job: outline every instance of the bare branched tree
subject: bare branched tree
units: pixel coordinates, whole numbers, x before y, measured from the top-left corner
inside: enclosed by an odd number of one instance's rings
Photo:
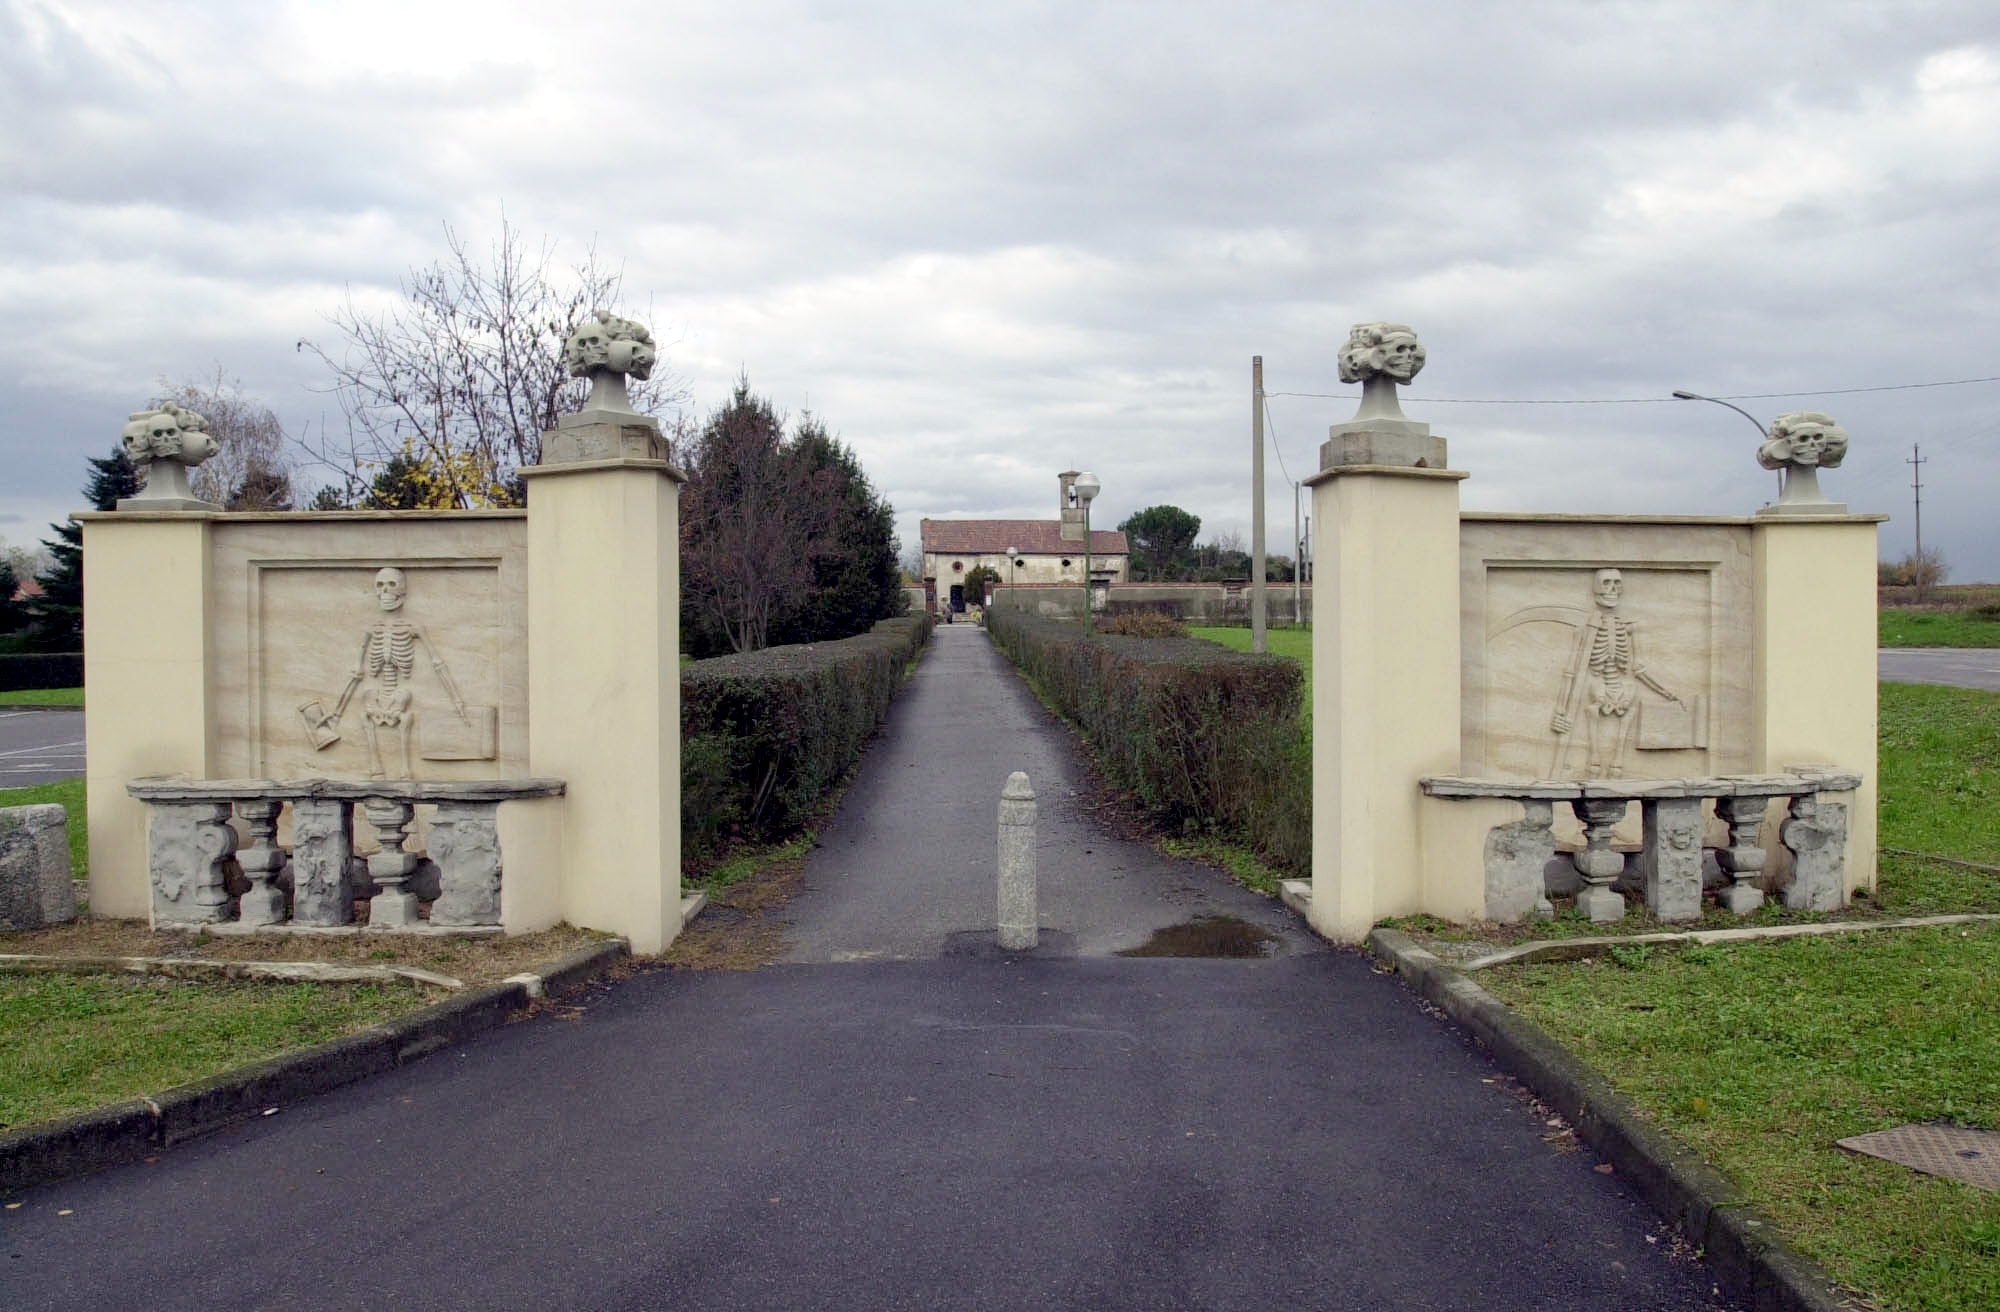
[[[170,402],[193,410],[207,418],[209,432],[219,440],[219,452],[191,471],[191,485],[197,497],[223,504],[230,510],[290,510],[292,459],[283,425],[274,412],[245,392],[240,380],[229,378],[219,365],[213,378],[191,383],[160,379],[161,390],[151,404]]]
[[[329,348],[307,340],[298,345],[327,364],[347,422],[345,437],[325,435],[311,453],[345,482],[350,500],[360,498],[376,472],[400,457],[415,471],[427,507],[456,508],[520,504],[518,470],[539,460],[541,436],[562,414],[580,408],[589,385],[567,375],[562,345],[577,323],[596,310],[617,310],[623,274],[600,263],[594,248],[567,272],[552,269],[555,247],[546,238],[535,251],[503,216],[499,237],[481,261],[449,224],[444,230],[449,256],[404,278],[399,307],[378,314],[358,307],[352,298],[329,318],[343,340]],[[686,388],[661,369],[648,382],[631,382],[631,402],[640,412],[658,414],[686,401]]]

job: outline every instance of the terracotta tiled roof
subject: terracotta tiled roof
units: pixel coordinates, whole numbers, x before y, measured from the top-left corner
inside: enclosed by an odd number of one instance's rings
[[[1081,543],[1061,539],[1059,520],[925,519],[921,523],[922,550],[927,553],[975,555],[1003,555],[1010,545],[1024,555],[1058,556],[1081,552]],[[1122,555],[1130,553],[1125,533],[1109,530],[1091,530],[1091,550],[1094,555]]]

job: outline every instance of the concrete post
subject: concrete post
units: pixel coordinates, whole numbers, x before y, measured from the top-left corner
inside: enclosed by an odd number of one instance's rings
[[[1422,775],[1453,773],[1460,765],[1458,482],[1465,475],[1443,468],[1443,440],[1422,464],[1378,465],[1373,432],[1337,433],[1322,451],[1322,471],[1311,479],[1314,517],[1328,546],[1328,573],[1317,579],[1313,651],[1313,878],[1309,920],[1318,932],[1337,941],[1359,942],[1381,917],[1424,911],[1418,780]]]
[[[684,915],[680,884],[680,816],[678,494],[686,475],[669,464],[657,427],[637,416],[588,411],[565,419],[544,441],[544,463],[521,471],[529,483],[529,758],[531,771],[568,781],[559,839],[563,877],[560,912],[571,924],[626,935],[636,953],[658,954],[679,934]]]
[[[1851,795],[1827,793],[1821,800],[1849,805],[1841,902],[1855,889],[1875,887],[1877,842],[1877,705],[1875,568],[1879,515],[1759,515],[1753,530],[1755,621],[1752,640],[1755,718],[1752,769],[1773,774],[1824,762],[1862,771],[1860,787]]]
[[[181,773],[196,779],[209,777],[216,754],[214,694],[210,679],[213,636],[211,530],[215,515],[202,511],[160,512],[79,512],[89,584],[84,595],[85,681],[91,706],[86,725],[86,794],[89,834],[89,911],[94,917],[135,918],[150,915],[155,904],[149,881],[148,807],[125,793],[126,782],[143,776]]]
[[[1036,948],[1038,941],[1037,874],[1034,848],[1037,818],[1035,795],[1026,772],[1016,771],[1009,776],[1002,793],[998,812],[998,944],[1004,950],[1023,950]]]

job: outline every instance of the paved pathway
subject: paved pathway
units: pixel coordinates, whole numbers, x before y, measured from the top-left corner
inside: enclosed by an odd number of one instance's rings
[[[1958,648],[1888,648],[1878,652],[1879,678],[1885,681],[1934,684],[2000,691],[2000,649]]]
[[[29,1192],[0,1217],[0,1308],[146,1308],[1033,1309],[1694,1309],[1716,1307],[1707,1270],[1676,1252],[1658,1220],[1537,1113],[1473,1046],[1357,953],[1329,950],[1289,928],[1270,960],[1123,959],[1103,954],[1194,912],[1238,912],[1276,926],[1280,913],[1209,872],[1118,843],[1089,824],[1059,735],[977,630],[950,626],[926,656],[807,873],[813,888],[792,905],[799,962],[738,975],[659,971],[626,981],[577,1010],[504,1027],[452,1051],[126,1168]],[[978,950],[993,909],[982,888],[999,781],[1025,763],[1043,790],[1050,950],[1012,959]]]
[[[991,937],[996,917],[997,805],[1009,772],[1025,769],[1037,793],[1037,867],[1045,954],[1103,955],[1143,944],[1155,930],[1200,916],[1235,916],[1278,935],[1280,952],[1319,952],[1323,945],[1291,913],[1202,867],[1161,857],[1149,847],[1114,838],[1082,808],[1088,797],[1073,734],[1044,710],[977,624],[941,626],[852,786],[849,802],[826,830],[806,869],[806,892],[792,903],[794,962],[929,957]]]
[[[47,783],[81,776],[84,772],[84,712],[77,710],[47,710],[0,707],[0,789]]]

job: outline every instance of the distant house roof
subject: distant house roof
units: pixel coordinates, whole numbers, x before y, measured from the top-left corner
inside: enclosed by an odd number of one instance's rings
[[[1060,538],[1060,521],[1050,520],[923,519],[921,523],[922,550],[931,554],[1004,555],[1010,545],[1023,555],[1057,556],[1080,553],[1083,544]],[[1129,555],[1126,533],[1109,530],[1091,530],[1091,550],[1094,555]]]

